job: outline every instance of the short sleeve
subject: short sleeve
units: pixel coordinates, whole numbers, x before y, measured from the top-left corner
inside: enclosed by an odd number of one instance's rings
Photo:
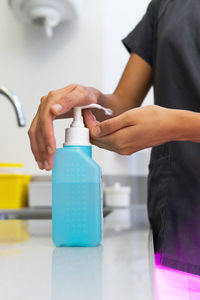
[[[152,66],[153,62],[153,50],[156,33],[155,6],[155,0],[151,1],[147,9],[146,13],[142,19],[134,29],[130,32],[126,38],[122,40],[123,43],[129,52],[129,53],[133,52],[137,54],[141,57],[148,63]]]

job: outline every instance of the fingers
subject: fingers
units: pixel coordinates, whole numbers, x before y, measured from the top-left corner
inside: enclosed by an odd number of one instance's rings
[[[127,143],[126,139],[126,135],[127,131],[125,129],[127,128],[122,128],[121,127],[125,126],[126,122],[121,118],[116,117],[116,118],[107,121],[112,121],[114,120],[114,122],[108,122],[106,121],[101,123],[98,122],[97,122],[95,117],[89,109],[83,111],[84,120],[86,125],[90,130],[91,136],[91,140],[92,144],[105,149],[119,153],[121,153],[124,149],[124,148]],[[102,124],[103,123],[106,123],[106,125],[102,127],[106,135],[101,137],[98,137],[98,129]],[[109,135],[108,132],[112,132]],[[121,128],[119,129],[119,130],[116,128]],[[122,130],[124,129],[125,131]]]
[[[36,135],[41,135],[43,140],[43,143],[45,148],[46,154],[50,155],[54,155],[56,151],[56,143],[54,133],[53,123],[54,117],[50,115],[42,115],[41,117],[40,115],[38,122],[37,121]]]
[[[42,103],[40,115],[38,121],[38,131],[41,131],[47,151],[50,157],[55,154],[56,148],[56,143],[54,135],[53,124],[53,120],[62,116],[66,116],[67,113],[71,117],[70,111],[74,106],[88,104],[91,102],[97,101],[94,95],[93,96],[89,89],[77,85],[73,85],[57,91],[53,91],[49,93],[44,104]]]
[[[97,121],[95,116],[94,115],[91,111],[91,110],[88,109],[84,109],[82,113],[83,113],[83,116],[86,127],[90,128],[88,129],[93,129],[94,131],[93,127],[94,127],[100,123]]]
[[[101,148],[102,148],[116,152],[118,152],[119,148],[118,145],[118,141],[116,135],[116,133],[114,133],[112,134],[104,137],[96,138],[92,137],[91,140],[92,144],[93,144]]]
[[[32,122],[32,123],[28,132],[29,137],[30,139],[31,149],[40,169],[44,169],[48,170],[52,169],[53,165],[53,154],[55,153],[56,149],[56,144],[53,132],[53,121],[51,118],[50,122],[45,122],[45,121],[41,115],[44,104],[45,106],[45,101],[47,97],[44,97],[41,99],[41,103],[39,107],[36,115]],[[47,147],[46,141],[45,143],[46,136],[49,142]]]
[[[42,168],[45,169],[49,168],[48,167],[48,160],[46,156],[46,149],[42,134],[41,135],[41,131],[39,131],[36,136],[37,145],[39,146],[38,149],[39,147],[40,159],[41,157],[40,162],[42,164]]]
[[[53,121],[58,118],[67,117],[71,117],[71,108],[76,106],[80,106],[87,105],[93,103],[97,103],[98,91],[94,89],[85,87],[78,85],[71,85],[56,91],[52,91],[46,96],[42,97],[40,106],[28,132],[30,139],[31,148],[35,158],[40,168],[48,170],[52,169],[53,165],[53,156],[56,150],[56,143],[54,133],[53,125]]]
[[[113,133],[125,127],[132,125],[133,125],[130,118],[129,120],[129,116],[127,112],[125,113],[120,115],[116,117],[109,119],[98,124],[93,124],[95,125],[90,127],[91,131],[91,135],[94,137],[101,137],[112,134]]]
[[[137,140],[134,139],[134,136],[137,136],[137,130],[135,130],[136,126],[129,126],[124,128],[123,128],[109,135],[103,137],[95,138],[93,137],[91,140],[92,144],[93,144],[101,148],[103,148],[117,153],[121,155],[130,155],[140,150],[141,150],[140,145],[138,145]],[[134,144],[133,140],[135,140]]]
[[[32,122],[29,130],[28,133],[30,141],[31,149],[35,158],[36,162],[37,162],[40,169],[44,169],[42,157],[40,150],[40,149],[36,136],[35,131],[36,133],[37,122],[39,117],[39,113],[41,109],[41,105],[40,105],[37,112],[35,117],[34,118]]]
[[[59,116],[66,113],[76,106],[81,106],[86,105],[97,102],[97,97],[91,92],[89,88],[86,88],[82,86],[72,85],[70,89],[70,87],[54,92],[50,92],[48,96],[46,109],[50,109],[50,110],[55,116]]]
[[[98,124],[94,119],[90,118],[86,115],[85,121],[87,125],[90,129],[92,143],[97,146],[105,149],[110,150],[122,155],[130,155],[141,150],[145,149],[150,147],[159,145],[166,141],[163,137],[163,130],[160,129],[160,125],[162,121],[163,117],[163,109],[162,111],[155,106],[146,107],[133,109],[115,118],[113,118]],[[98,126],[100,131],[99,136],[96,132]]]
[[[99,123],[96,119],[92,112],[88,109],[87,109],[83,111],[83,114],[86,127],[87,127],[94,132],[95,130],[95,126],[99,124]],[[111,151],[115,151],[114,147],[112,147],[112,141],[111,143],[112,137],[108,139],[104,140],[105,139],[101,139],[101,138],[97,140],[93,138],[91,138],[91,143],[101,148],[103,148]],[[109,143],[108,141],[109,139]]]
[[[117,131],[110,135],[108,135],[104,137],[94,138],[94,136],[91,140],[92,144],[96,145],[97,146],[108,150],[113,151],[121,155],[130,155],[146,148],[148,148],[158,144],[160,144],[154,141],[155,137],[151,136],[151,132],[148,132],[148,128],[143,129],[141,126],[128,126]]]
[[[110,150],[108,151],[116,152],[116,149],[113,147],[112,147],[108,144],[102,142],[98,140],[95,140],[91,139],[91,143],[96,146],[103,149]]]

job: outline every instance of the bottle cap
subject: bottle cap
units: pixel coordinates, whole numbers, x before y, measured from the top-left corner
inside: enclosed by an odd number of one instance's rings
[[[67,128],[65,132],[65,141],[64,146],[73,146],[77,145],[84,146],[91,146],[90,142],[89,129],[85,127],[82,115],[82,109],[84,109],[95,108],[104,110],[105,114],[108,115],[112,115],[112,110],[104,107],[98,104],[92,104],[87,106],[75,107],[73,109],[73,121],[71,124],[70,128]]]
[[[105,200],[106,206],[115,207],[129,207],[131,202],[131,197],[130,199],[131,191],[131,187],[129,186],[121,186],[120,183],[116,182],[113,186],[105,187]]]

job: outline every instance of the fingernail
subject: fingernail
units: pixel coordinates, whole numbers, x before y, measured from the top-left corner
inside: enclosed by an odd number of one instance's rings
[[[43,169],[43,164],[39,161],[37,161],[38,167],[41,169]]]
[[[49,169],[49,165],[47,161],[44,161],[44,167],[46,170]]]
[[[51,147],[49,145],[47,148],[48,155],[49,153],[51,155],[53,151]]]
[[[101,132],[101,130],[99,126],[97,126],[93,128],[93,133],[95,136],[99,136]]]
[[[56,113],[60,112],[63,108],[60,104],[54,104],[52,107],[52,108]]]

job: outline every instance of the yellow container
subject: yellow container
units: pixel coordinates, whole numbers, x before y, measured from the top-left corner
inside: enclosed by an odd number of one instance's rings
[[[20,168],[24,167],[24,165],[19,163],[14,163],[16,164],[10,163],[0,163],[0,167],[4,167],[5,169],[5,167],[14,168]]]
[[[28,239],[29,237],[28,229],[28,225],[27,221],[15,220],[4,220],[0,221],[0,244],[3,243],[7,243],[22,242]]]
[[[28,185],[31,178],[31,176],[30,175],[18,174],[9,174],[8,172],[9,168],[11,168],[13,173],[13,168],[19,168],[23,167],[23,165],[15,164],[0,164],[1,169],[5,167],[6,169],[6,173],[0,174],[0,209],[18,209],[27,206],[28,196]]]

